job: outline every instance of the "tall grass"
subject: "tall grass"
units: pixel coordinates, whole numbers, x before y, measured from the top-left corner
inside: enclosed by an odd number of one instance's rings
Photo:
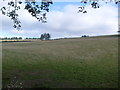
[[[97,38],[93,37],[95,38],[90,38],[70,39],[57,40],[49,41],[37,41],[31,42],[3,43],[3,87],[4,87],[9,84],[13,77],[16,77],[18,81],[23,83],[23,88],[32,88],[36,87],[41,88],[41,87],[46,88],[116,88],[118,87],[117,83],[118,83],[118,44],[117,37],[101,37]]]

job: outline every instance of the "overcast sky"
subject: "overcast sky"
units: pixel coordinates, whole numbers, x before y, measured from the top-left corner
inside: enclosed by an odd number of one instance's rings
[[[87,12],[86,14],[81,13],[77,13],[80,2],[56,2],[50,6],[50,11],[47,15],[47,23],[42,23],[37,21],[36,18],[32,17],[26,10],[21,9],[19,12],[19,20],[21,21],[22,29],[21,31],[18,31],[13,28],[13,23],[10,18],[6,17],[8,16],[3,16],[0,12],[0,21],[2,21],[0,25],[0,28],[2,28],[2,32],[0,32],[0,37],[6,37],[4,36],[11,37],[15,36],[19,37],[21,36],[24,37],[38,37],[43,33],[50,33],[52,38],[72,37],[79,37],[83,35],[87,35],[91,36],[102,35],[116,34],[118,30],[118,8],[116,5],[110,4],[101,4],[99,9],[93,9],[89,4],[86,8]],[[5,5],[1,3],[3,5],[0,5],[0,6]]]

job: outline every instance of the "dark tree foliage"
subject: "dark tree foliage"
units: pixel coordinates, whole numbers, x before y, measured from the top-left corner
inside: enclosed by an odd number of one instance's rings
[[[53,4],[52,0],[41,0],[41,2],[36,2],[35,0],[25,0],[26,2],[25,1],[25,6],[24,9],[26,10],[34,17],[39,21],[43,22],[41,23],[46,23],[47,21],[46,15],[48,11],[49,13],[49,7],[52,3]],[[19,19],[18,20],[18,16],[19,16],[17,12],[21,7],[20,5],[24,3],[24,2],[23,2],[20,0],[11,0],[8,2],[8,6],[3,6],[1,9],[3,15],[6,15],[11,18],[14,24],[13,27],[17,29],[18,30],[22,29],[21,28],[21,23]],[[110,2],[115,2],[113,3],[118,4],[120,1],[120,0],[79,0],[81,4],[80,4],[81,6],[77,8],[79,8],[78,13],[80,12],[85,13],[87,13],[86,9],[85,11],[85,7],[87,4],[91,4],[91,7],[97,9],[95,8],[100,8],[99,3],[99,1],[103,1],[107,3]],[[6,0],[2,0],[4,1]]]
[[[3,37],[5,38],[0,38],[0,39],[5,40],[17,40],[18,38],[18,40],[23,38],[21,37],[10,37],[12,38],[8,37]]]
[[[41,23],[46,23],[46,18],[47,20],[46,15],[46,13],[49,12],[49,8],[50,4],[52,4],[54,3],[50,0],[41,0],[41,2],[40,3],[35,1],[36,0],[26,0],[24,9],[26,10],[34,17],[39,21],[43,22]],[[8,6],[4,6],[1,8],[2,14],[7,16],[10,17],[14,24],[13,27],[17,29],[18,30],[22,29],[21,28],[21,23],[19,19],[18,20],[18,16],[19,16],[17,12],[21,7],[20,5],[23,3],[25,3],[20,0],[11,0],[8,2]],[[2,0],[4,1],[6,0]]]
[[[50,40],[51,36],[49,33],[44,33],[43,35],[42,33],[40,39],[43,40]]]
[[[51,0],[43,0],[41,1],[41,5],[40,6],[38,2],[32,1],[32,2],[26,2],[25,9],[28,10],[28,11],[34,17],[38,19],[38,21],[42,21],[43,23],[46,23],[46,20],[47,18],[46,18],[46,12],[49,12],[49,6],[50,6],[50,4],[53,4]],[[47,11],[45,12],[45,11]]]
[[[95,9],[98,8],[100,8],[99,1],[104,1],[105,3],[114,2],[116,4],[118,4],[120,1],[120,0],[81,0],[82,6],[78,7],[79,11],[78,9],[78,14],[79,12],[86,13],[88,12],[85,10],[85,7],[88,3],[92,5],[90,6]]]
[[[19,7],[18,4],[21,4],[19,0],[19,3],[18,3],[11,1],[9,2],[8,3],[8,7],[5,7],[5,6],[1,8],[2,14],[5,15],[6,15],[11,18],[11,21],[12,19],[14,23],[13,27],[18,29],[19,31],[21,27],[21,22],[19,21],[17,12],[16,11],[20,9],[20,5]],[[11,9],[12,8],[14,9]]]
[[[82,35],[82,37],[90,37],[87,35]]]
[[[44,35],[42,33],[40,39],[43,40],[44,40]]]

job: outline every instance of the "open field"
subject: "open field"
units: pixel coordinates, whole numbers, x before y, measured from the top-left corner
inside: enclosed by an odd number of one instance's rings
[[[10,42],[3,43],[3,51],[2,56],[3,75],[3,87],[6,87],[10,82],[16,78],[16,81],[13,82],[22,83],[21,87],[26,88],[117,88],[118,82],[118,38],[116,37],[95,37],[91,38],[87,37],[89,38],[68,39],[54,40],[48,41],[44,41],[24,42],[14,42],[10,43]]]

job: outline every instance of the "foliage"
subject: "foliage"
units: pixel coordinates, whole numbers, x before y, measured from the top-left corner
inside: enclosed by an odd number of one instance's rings
[[[11,1],[9,2],[8,3],[8,7],[5,7],[5,6],[1,8],[2,14],[5,15],[6,15],[12,19],[14,23],[13,27],[18,29],[18,31],[21,27],[20,23],[21,23],[18,18],[18,14],[15,12],[20,9],[20,6],[17,5],[16,2]],[[22,3],[17,3],[20,4]],[[7,10],[7,8],[8,8],[8,9]],[[14,9],[11,9],[12,8]],[[6,13],[6,11],[7,11],[7,12]]]
[[[115,2],[115,4],[118,4],[120,1],[118,0],[81,0],[82,6],[78,7],[79,8],[78,13],[80,12],[85,13],[87,13],[86,9],[85,11],[85,7],[89,2],[91,4],[92,8],[97,9],[95,8],[100,8],[99,1],[104,1],[106,4],[110,2]]]
[[[3,37],[5,38],[0,38],[0,40],[13,40],[22,39],[22,37],[10,37],[12,38],[8,37]]]
[[[40,39],[43,40],[49,40],[51,37],[52,36],[48,33],[44,33],[43,35],[42,33]]]
[[[28,11],[33,17],[37,18],[37,20],[43,22],[41,23],[46,23],[47,21],[46,15],[48,11],[49,13],[49,8],[50,4],[53,4],[52,0],[42,0],[40,3],[35,1],[36,0],[26,0],[24,9]],[[12,19],[14,24],[13,27],[17,29],[18,30],[22,29],[21,28],[21,23],[19,19],[18,18],[19,15],[18,15],[17,11],[21,8],[20,5],[24,3],[20,0],[10,0],[8,3],[8,8],[7,6],[3,6],[1,9],[3,15],[6,15]],[[119,0],[80,0],[80,3],[82,3],[82,6],[78,7],[79,8],[78,13],[80,12],[85,13],[87,13],[86,9],[85,11],[85,6],[89,3],[91,4],[92,8],[100,8],[99,3],[99,1],[103,1],[107,3],[109,2],[113,2],[112,1],[116,3],[114,4],[118,4],[118,2],[120,2]],[[4,1],[6,0],[2,0]]]
[[[90,36],[84,35],[81,36],[84,37],[88,37]]]
[[[51,0],[42,0],[41,3],[41,4],[38,2],[36,2],[33,0],[29,1],[26,1],[25,4],[24,10],[25,8],[33,17],[37,18],[38,21],[42,21],[44,24],[46,21],[46,13],[49,12],[49,8],[50,4],[53,4]],[[6,15],[12,19],[14,24],[13,27],[17,29],[18,30],[22,29],[21,28],[21,23],[19,19],[18,20],[18,16],[19,16],[17,12],[21,7],[20,6],[23,2],[20,0],[13,0],[15,1],[12,0],[8,2],[8,7],[3,6],[1,9],[3,15]]]

